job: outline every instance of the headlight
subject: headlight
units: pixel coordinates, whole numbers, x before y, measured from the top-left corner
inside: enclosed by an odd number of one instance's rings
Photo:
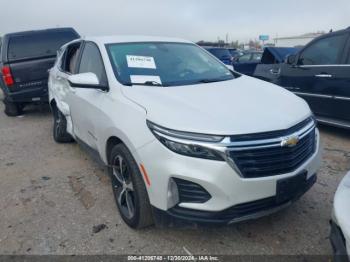
[[[202,145],[208,143],[217,143],[223,140],[225,138],[222,136],[210,135],[171,130],[157,125],[147,120],[147,125],[158,140],[165,146],[172,151],[179,154],[192,157],[208,159],[221,161],[225,161],[220,152],[211,149]]]

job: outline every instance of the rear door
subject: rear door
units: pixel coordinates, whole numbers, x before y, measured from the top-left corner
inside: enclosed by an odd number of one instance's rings
[[[47,92],[48,71],[54,64],[57,50],[64,44],[78,37],[75,32],[65,31],[40,31],[29,34],[17,35],[11,36],[9,40],[7,58],[15,84],[11,89],[11,91],[21,91],[27,89],[42,89]]]
[[[338,119],[348,122],[350,121],[350,38],[348,38],[348,41],[342,57],[343,57],[343,61],[341,61],[341,65],[339,65],[338,70],[333,74],[336,74],[336,82],[333,86],[333,93],[335,101],[332,114]]]
[[[76,99],[75,93],[78,89],[71,87],[71,86],[68,80],[69,76],[77,73],[77,66],[82,47],[82,41],[77,41],[68,45],[65,49],[60,62],[57,66],[60,70],[55,70],[51,75],[55,84],[55,90],[57,93],[56,95],[60,97],[60,101],[64,103],[67,108],[66,114],[70,117],[66,120],[71,122],[72,126],[72,132],[80,138],[81,136],[79,127],[76,124],[76,120],[73,115],[73,111],[75,111],[81,106]]]
[[[336,118],[338,116],[334,109],[335,104],[334,95],[334,90],[342,80],[339,74],[339,71],[342,67],[341,63],[343,52],[348,36],[346,33],[333,33],[325,36],[312,42],[301,51],[298,56],[298,61],[296,65],[283,64],[280,79],[281,85],[305,99],[308,103],[315,114],[322,117]]]

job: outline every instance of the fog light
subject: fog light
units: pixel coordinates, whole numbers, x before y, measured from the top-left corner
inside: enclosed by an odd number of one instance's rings
[[[179,203],[179,194],[177,185],[175,181],[171,178],[170,177],[168,188],[168,208],[172,208],[173,207]]]

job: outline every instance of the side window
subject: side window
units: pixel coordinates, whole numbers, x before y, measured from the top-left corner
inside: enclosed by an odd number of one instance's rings
[[[321,65],[338,64],[347,36],[346,33],[342,35],[338,35],[324,38],[314,43],[305,49],[301,54],[298,63],[301,65]]]
[[[81,45],[80,41],[79,43],[74,43],[70,45],[66,48],[65,54],[63,56],[61,67],[61,69],[65,72],[72,74],[74,74],[76,71],[78,58]]]
[[[94,43],[88,42],[85,45],[81,59],[81,62],[79,68],[79,73],[86,73],[90,72],[95,74],[98,78],[101,85],[107,86],[109,84],[108,83],[103,62],[100,52],[98,48]]]
[[[239,62],[247,62],[251,60],[251,54],[249,53],[247,54],[245,54],[239,57]]]
[[[254,53],[252,57],[252,60],[255,61],[260,61],[262,57],[262,54],[258,53]]]

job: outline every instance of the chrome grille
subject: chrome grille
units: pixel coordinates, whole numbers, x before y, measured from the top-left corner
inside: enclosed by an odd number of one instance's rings
[[[240,138],[231,137],[231,142],[229,150],[229,157],[242,176],[246,178],[252,178],[272,176],[293,172],[303,164],[315,153],[316,147],[316,130],[314,118],[310,118],[289,129],[280,131],[265,133],[253,134],[245,137],[247,141],[244,141]],[[283,141],[287,141],[291,138],[297,138],[298,142],[294,145],[290,146],[283,146]]]

